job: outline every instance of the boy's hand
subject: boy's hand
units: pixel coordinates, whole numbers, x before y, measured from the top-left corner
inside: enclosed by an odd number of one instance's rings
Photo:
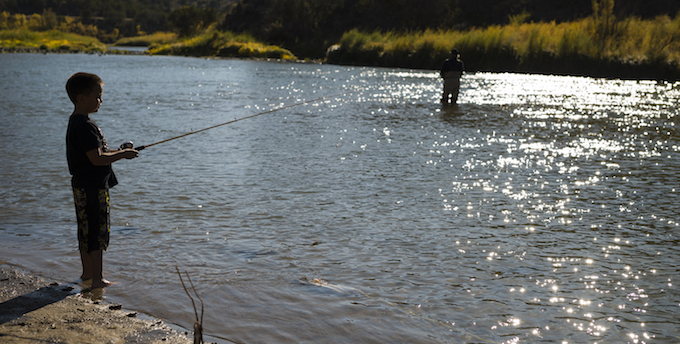
[[[138,157],[139,154],[137,150],[129,148],[123,150],[123,155],[125,159],[133,159],[137,157]]]

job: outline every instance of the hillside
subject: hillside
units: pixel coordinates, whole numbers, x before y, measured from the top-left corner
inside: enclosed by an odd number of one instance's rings
[[[434,69],[454,46],[464,53],[470,71],[512,71],[680,80],[680,0],[657,0],[650,2],[633,0],[280,0],[0,0],[0,30],[23,28],[62,31],[97,37],[103,42],[111,44],[125,37],[174,39],[154,45],[149,52],[198,56],[250,56],[325,59],[333,63]],[[24,33],[14,31],[7,34],[13,37]],[[155,31],[160,35],[146,35]]]
[[[462,29],[507,24],[511,16],[522,16],[526,21],[545,22],[555,21],[560,22],[584,18],[592,13],[591,0],[382,0],[0,0],[0,12],[29,14],[40,13],[49,9],[58,15],[78,17],[85,24],[96,24],[100,29],[110,31],[116,28],[125,36],[135,35],[139,31],[150,32],[174,30],[169,17],[172,12],[182,7],[191,7],[214,10],[218,21],[226,28],[249,31],[276,44],[288,43],[305,39],[321,40],[336,39],[343,33],[355,28],[363,30],[406,31],[433,29]],[[641,1],[637,0],[616,0],[614,13],[617,18],[636,17],[646,19],[666,14],[673,17],[680,11],[680,1],[674,0]]]
[[[78,17],[82,23],[86,25],[91,24],[96,25],[100,30],[110,31],[117,29],[125,36],[135,35],[140,31],[149,32],[168,31],[174,30],[168,16],[172,11],[186,6],[200,8],[212,8],[218,13],[227,13],[238,0],[194,0],[190,1],[180,0],[0,0],[0,12],[6,11],[12,14],[19,13],[28,15],[36,13],[41,14],[46,10],[50,10],[59,16],[67,16]]]

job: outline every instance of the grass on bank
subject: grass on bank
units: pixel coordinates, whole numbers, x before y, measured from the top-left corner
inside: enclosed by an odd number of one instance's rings
[[[22,14],[11,14],[5,11],[0,12],[0,48],[4,51],[62,51],[105,52],[123,54],[124,50],[114,50],[108,51],[106,45],[100,41],[113,42],[113,46],[146,46],[150,48],[148,53],[153,54],[197,56],[247,57],[264,58],[295,59],[294,54],[288,50],[259,42],[251,36],[243,34],[236,35],[230,32],[220,32],[209,26],[203,33],[191,38],[180,38],[176,33],[160,32],[145,34],[138,30],[138,36],[121,38],[118,29],[108,32],[101,31],[95,25],[84,25],[75,18],[67,16],[58,16],[50,10],[46,10],[41,14],[34,14],[29,16]]]
[[[406,33],[349,31],[343,35],[338,44],[328,49],[327,59],[329,63],[431,69],[438,69],[452,47],[459,48],[468,71],[504,71],[634,78],[650,78],[680,80],[680,14],[674,18],[662,16],[649,20],[630,18],[604,21],[596,15],[571,22],[523,23],[526,17],[513,20],[507,25],[472,29],[467,31],[443,30],[430,30]],[[101,52],[107,51],[106,46],[95,37],[118,37],[118,32],[103,34],[94,26],[85,26],[70,17],[59,18],[47,12],[40,16],[10,15],[3,11],[0,19],[5,18],[6,25],[0,25],[0,47],[6,51],[39,50]],[[163,55],[274,58],[281,59],[297,59],[289,50],[259,42],[250,35],[218,31],[210,27],[206,32],[190,38],[179,38],[173,33],[158,33],[120,39],[114,45],[150,46],[148,53]]]
[[[516,23],[504,26],[494,26],[466,31],[435,31],[431,30],[402,34],[391,32],[364,32],[352,30],[344,34],[339,43],[328,50],[328,62],[338,63],[433,69],[438,69],[452,48],[458,48],[469,71],[519,71],[576,74],[597,74],[597,70],[607,74],[623,73],[625,77],[640,73],[663,78],[668,72],[680,78],[680,14],[674,18],[663,16],[650,20],[630,18],[613,22],[604,31],[592,17],[572,22],[558,23]]]
[[[125,37],[118,40],[112,45],[116,46],[146,46],[168,44],[178,41],[178,36],[176,33],[166,32],[155,32],[157,33],[150,34],[131,37]]]
[[[86,36],[54,30],[44,31],[34,31],[27,29],[13,29],[11,30],[0,30],[0,47],[11,49],[24,49],[26,48],[39,50],[58,51],[74,51],[97,52],[103,52],[107,50],[106,46],[94,37]]]
[[[113,44],[117,46],[149,46],[148,53],[154,55],[207,56],[233,57],[271,58],[291,60],[297,58],[294,54],[286,49],[256,41],[252,36],[244,34],[237,35],[230,32],[210,31],[194,37],[182,39],[178,39],[175,33],[160,32],[148,35],[120,39]],[[98,52],[108,52],[107,46],[94,37],[54,30],[44,31],[36,31],[25,28],[20,29],[0,30],[0,48],[19,51],[29,49],[27,50]]]
[[[245,34],[236,34],[229,32],[223,32],[211,30],[202,34],[175,43],[155,44],[150,45],[149,49],[149,53],[153,55],[173,55],[196,56],[240,57],[269,58],[283,59],[287,60],[296,59],[296,56],[290,51],[277,46],[264,44],[255,40],[252,36]]]

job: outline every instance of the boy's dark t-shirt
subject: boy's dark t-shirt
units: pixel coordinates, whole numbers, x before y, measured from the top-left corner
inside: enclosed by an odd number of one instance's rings
[[[88,151],[102,147],[102,152],[109,152],[109,147],[98,125],[87,116],[79,114],[72,114],[70,117],[66,137],[66,148],[69,171],[72,176],[72,186],[78,188],[85,188],[108,189],[118,184],[116,177],[112,169],[111,165],[101,166],[96,166],[92,164],[86,154]]]

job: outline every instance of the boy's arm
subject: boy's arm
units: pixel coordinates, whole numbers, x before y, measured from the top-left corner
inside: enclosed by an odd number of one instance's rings
[[[105,166],[122,159],[132,159],[138,157],[138,151],[132,149],[128,149],[118,150],[110,152],[103,152],[101,147],[86,152],[86,154],[91,163],[96,166]]]

